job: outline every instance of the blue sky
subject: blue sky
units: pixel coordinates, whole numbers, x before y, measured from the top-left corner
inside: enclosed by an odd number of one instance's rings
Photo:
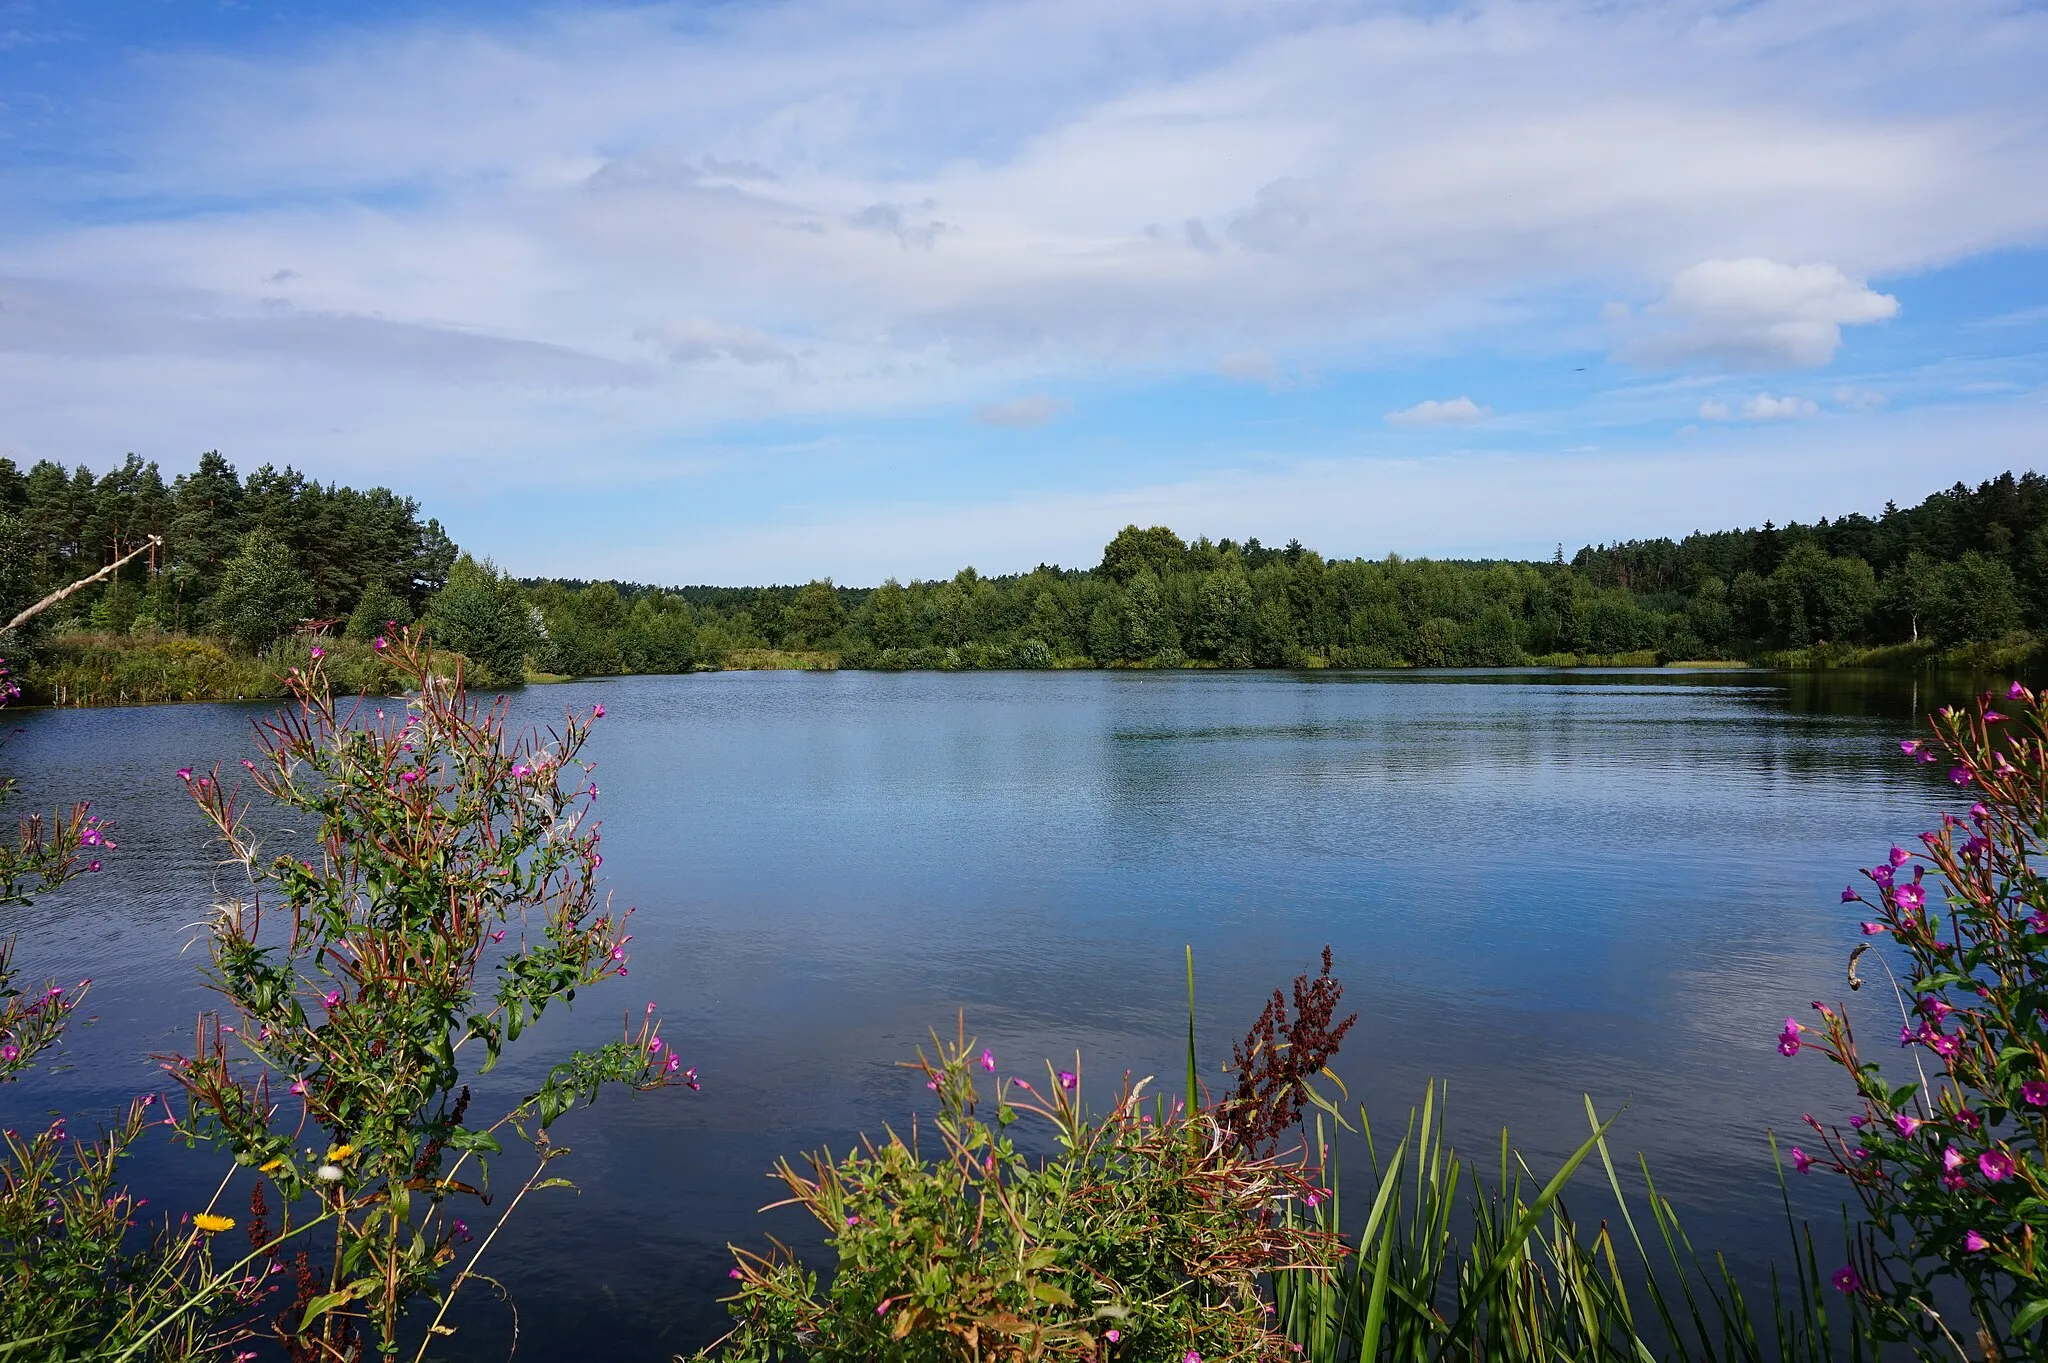
[[[1327,0],[868,0],[610,6],[298,0],[0,0],[0,455],[105,465],[131,449],[180,472],[204,449],[416,494],[461,542],[516,571],[676,582],[847,581],[1087,563],[1124,522],[1313,544],[1332,554],[1535,555],[1592,541],[1868,509],[2048,458],[2048,9],[1994,1],[1369,4]]]

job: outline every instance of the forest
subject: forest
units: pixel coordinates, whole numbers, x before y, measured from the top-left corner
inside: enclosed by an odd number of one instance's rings
[[[675,672],[733,666],[959,669],[1083,667],[1474,667],[1741,660],[1790,665],[2025,660],[2048,633],[2048,480],[2032,471],[1949,488],[1912,505],[1818,520],[1591,546],[1541,562],[1326,557],[1296,541],[1184,539],[1168,527],[1125,527],[1087,569],[1041,565],[1028,573],[844,586],[828,581],[752,588],[519,579],[462,552],[414,500],[381,487],[359,492],[267,464],[244,476],[216,451],[173,480],[134,456],[106,472],[0,461],[0,618],[132,554],[116,573],[40,614],[5,650],[25,662],[30,696],[69,703],[273,693],[281,661],[328,637],[350,659],[385,631],[416,620],[489,686],[533,678]]]

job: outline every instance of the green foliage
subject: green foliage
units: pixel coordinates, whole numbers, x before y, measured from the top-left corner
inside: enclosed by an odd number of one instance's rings
[[[280,1199],[284,1231],[332,1220],[335,1249],[318,1288],[310,1267],[281,1328],[313,1357],[348,1357],[364,1327],[386,1353],[398,1346],[406,1304],[423,1297],[445,1305],[476,1263],[453,1267],[466,1232],[455,1210],[461,1199],[487,1195],[487,1158],[512,1134],[532,1142],[532,1172],[513,1201],[550,1182],[542,1172],[562,1152],[543,1132],[561,1114],[611,1084],[661,1088],[679,1068],[648,1015],[617,1044],[557,1062],[543,1086],[494,1122],[473,1119],[461,1052],[475,1049],[486,1072],[549,1008],[626,969],[623,921],[598,903],[598,830],[585,820],[597,792],[578,756],[592,721],[572,715],[557,736],[507,736],[501,707],[485,710],[433,670],[425,647],[406,631],[387,650],[417,693],[399,716],[335,701],[320,662],[291,678],[294,707],[258,728],[262,762],[247,764],[256,790],[315,825],[318,860],[262,857],[243,796],[212,774],[185,775],[195,802],[250,881],[247,897],[218,905],[209,925],[211,982],[235,1015],[235,1026],[202,1020],[196,1051],[165,1066],[190,1100],[182,1134],[218,1144]]]
[[[96,706],[162,702],[278,698],[287,695],[288,668],[309,663],[311,648],[322,647],[329,677],[340,691],[394,694],[402,689],[403,677],[386,663],[372,644],[301,636],[283,641],[262,658],[236,652],[213,640],[204,637],[67,633],[51,638],[30,678],[35,699],[64,706]],[[453,652],[436,654],[437,666],[452,668],[461,658]]]
[[[1935,1353],[1981,1335],[2038,1358],[2048,1347],[2048,1260],[2040,1240],[2048,1222],[2048,940],[2048,889],[2035,862],[2048,821],[2048,700],[2016,684],[2007,698],[1985,697],[1969,711],[1945,709],[1932,722],[1930,739],[1906,742],[1907,754],[1945,768],[1974,804],[1922,835],[1920,852],[1896,848],[1866,875],[1869,891],[1844,890],[1844,900],[1873,915],[1861,932],[1894,942],[1901,971],[1891,980],[1900,1018],[1899,1042],[1917,1051],[1913,1071],[1882,1067],[1859,1050],[1846,1007],[1814,1004],[1820,1021],[1810,1029],[1789,1018],[1778,1046],[1788,1056],[1815,1047],[1850,1077],[1861,1105],[1852,1134],[1808,1117],[1824,1148],[1818,1159],[1793,1150],[1795,1163],[1826,1168],[1846,1178],[1866,1210],[1869,1227],[1862,1252],[1848,1272],[1882,1335]],[[1861,985],[1855,967],[1866,946],[1850,955],[1852,988]],[[1954,1319],[1959,1298],[1969,1318]]]
[[[775,1170],[791,1197],[823,1225],[837,1262],[829,1291],[790,1253],[738,1254],[740,1287],[729,1303],[737,1328],[703,1357],[754,1361],[800,1358],[857,1363],[1099,1358],[1246,1360],[1290,1357],[1258,1291],[1262,1275],[1298,1264],[1327,1262],[1339,1252],[1334,1235],[1281,1220],[1277,1202],[1307,1188],[1299,1161],[1257,1160],[1223,1136],[1210,1115],[1143,1098],[1144,1084],[1126,1084],[1100,1118],[1083,1116],[1079,1074],[1048,1071],[1043,1093],[1016,1079],[995,1084],[993,1122],[980,1118],[975,1066],[994,1067],[962,1030],[912,1066],[938,1095],[935,1158],[895,1134],[836,1160],[827,1151],[807,1158],[808,1173],[783,1162]],[[1046,1125],[1059,1152],[1037,1161],[1019,1151],[1010,1130],[1022,1118]]]
[[[164,545],[130,563],[112,582],[62,604],[45,623],[58,629],[87,624],[103,629],[194,630],[209,627],[219,615],[214,598],[248,534],[260,529],[279,545],[313,594],[299,616],[334,620],[351,611],[372,582],[397,592],[415,611],[444,581],[455,552],[438,523],[419,518],[417,504],[381,488],[364,491],[311,482],[293,470],[264,466],[244,478],[217,452],[208,452],[194,471],[166,485],[155,465],[132,456],[102,475],[41,461],[24,475],[11,461],[0,459],[0,607],[10,616],[22,606],[113,561],[155,533]]]
[[[343,636],[352,641],[366,644],[381,636],[391,634],[396,628],[414,623],[415,616],[407,602],[379,581],[373,581],[365,590],[349,616]]]
[[[65,812],[35,813],[20,819],[12,837],[0,837],[0,907],[28,906],[36,895],[54,890],[83,871],[99,869],[98,853],[114,847],[109,828],[81,801]],[[15,1079],[31,1066],[38,1054],[56,1042],[88,986],[84,982],[69,991],[50,983],[29,991],[20,987],[14,962],[15,938],[0,934],[0,1084]],[[4,661],[0,658],[0,708],[20,695]],[[11,777],[0,776],[0,805],[12,795],[15,783]]]
[[[1851,1303],[1846,1314],[1846,1355],[1834,1346],[1829,1308],[1809,1233],[1793,1226],[1795,1270],[1789,1294],[1772,1274],[1775,1333],[1761,1337],[1742,1289],[1723,1262],[1710,1271],[1699,1261],[1644,1164],[1647,1203],[1663,1247],[1661,1263],[1644,1243],[1606,1142],[1608,1128],[1586,1100],[1591,1134],[1540,1188],[1503,1130],[1491,1186],[1448,1145],[1435,1084],[1383,1162],[1363,1106],[1353,1128],[1335,1103],[1319,1092],[1314,1146],[1321,1167],[1337,1167],[1328,1125],[1364,1134],[1373,1181],[1351,1203],[1367,1208],[1362,1221],[1344,1216],[1346,1197],[1338,1178],[1293,1217],[1332,1232],[1342,1225],[1359,1251],[1324,1271],[1294,1270],[1274,1276],[1279,1323],[1309,1363],[1436,1363],[1479,1358],[1510,1363],[1646,1363],[1659,1357],[1678,1363],[1764,1363],[1820,1363],[1876,1357],[1866,1317]],[[1573,1173],[1597,1151],[1627,1239],[1624,1243],[1604,1219],[1589,1236],[1573,1220],[1562,1197]],[[1621,1256],[1632,1249],[1634,1262],[1625,1270]]]
[[[1163,578],[1183,568],[1188,551],[1187,545],[1168,527],[1158,526],[1142,531],[1135,525],[1129,525],[1119,532],[1105,548],[1098,573],[1121,584],[1128,584],[1141,572],[1149,572],[1156,578]]]
[[[299,572],[286,545],[268,530],[259,528],[242,537],[238,553],[224,567],[212,604],[213,618],[223,633],[250,652],[261,652],[282,637],[295,631],[311,610],[315,599],[311,583]]]
[[[1928,595],[1928,612],[1933,633],[1943,643],[1994,643],[2021,623],[2016,577],[2007,563],[1970,551],[1939,569]]]
[[[446,586],[435,597],[423,623],[437,643],[462,653],[473,665],[470,680],[479,685],[502,687],[522,683],[527,658],[536,641],[531,612],[516,584],[498,572],[492,564],[463,555],[453,566]]]
[[[227,1357],[226,1350],[248,1334],[232,1320],[264,1297],[269,1287],[260,1255],[217,1266],[212,1235],[192,1223],[177,1231],[165,1224],[136,1244],[141,1200],[120,1182],[119,1168],[159,1111],[150,1100],[137,1099],[114,1129],[91,1141],[70,1141],[61,1120],[34,1134],[5,1133],[0,1151],[0,1358],[25,1363],[149,1360],[153,1363]]]
[[[836,591],[829,579],[814,581],[802,588],[784,614],[783,624],[785,645],[789,647],[815,649],[827,648],[836,640],[847,618]]]

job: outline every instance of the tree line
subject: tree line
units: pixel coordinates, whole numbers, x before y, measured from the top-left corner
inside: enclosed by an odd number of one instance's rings
[[[11,460],[0,458],[0,606],[13,610],[159,539],[99,589],[81,596],[37,625],[121,634],[214,633],[259,652],[287,633],[341,625],[364,603],[411,617],[441,590],[458,553],[437,520],[421,519],[417,502],[380,487],[364,491],[310,480],[294,469],[266,464],[244,477],[216,451],[202,455],[195,471],[166,482],[156,464],[133,456],[103,474],[41,460],[24,474]]]
[[[197,471],[169,482],[134,456],[102,476],[41,462],[24,475],[0,459],[0,607],[91,571],[156,533],[163,544],[51,616],[54,629],[117,634],[211,633],[253,653],[309,629],[369,638],[395,621],[423,620],[438,642],[467,656],[479,680],[505,685],[531,672],[566,675],[677,672],[708,666],[824,661],[857,668],[1042,668],[1066,666],[1362,667],[1491,666],[1611,659],[1749,659],[1812,650],[2023,648],[2048,631],[2048,480],[2032,472],[1939,491],[1917,505],[1831,519],[1590,546],[1546,562],[1327,557],[1298,543],[1184,539],[1168,527],[1125,527],[1087,570],[1052,566],[992,578],[967,567],[950,578],[847,587],[824,580],[789,586],[664,588],[607,581],[518,579],[458,551],[438,524],[388,488],[357,492],[266,465],[243,478],[218,454],[205,455]]]

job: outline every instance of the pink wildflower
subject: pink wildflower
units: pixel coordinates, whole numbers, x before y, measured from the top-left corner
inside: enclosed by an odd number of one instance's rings
[[[1964,1239],[1964,1247],[1968,1252],[1977,1253],[1989,1248],[1989,1241],[1977,1231],[1973,1229],[1966,1232]]]

